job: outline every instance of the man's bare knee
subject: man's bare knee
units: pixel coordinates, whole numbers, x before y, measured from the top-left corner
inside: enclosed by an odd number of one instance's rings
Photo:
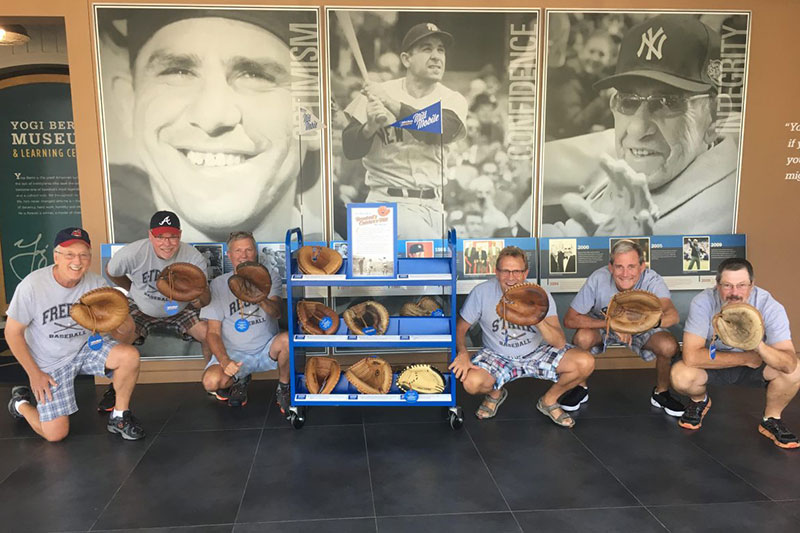
[[[491,391],[494,381],[489,379],[485,374],[473,369],[469,371],[466,378],[463,383],[464,390],[469,394],[474,395],[481,394],[485,394]]]
[[[63,440],[68,436],[69,430],[69,425],[67,416],[63,422],[60,417],[50,422],[43,422],[41,427],[42,431],[42,436],[49,442],[58,442]]]
[[[699,384],[702,372],[698,369],[692,368],[687,365],[682,361],[678,361],[671,367],[670,374],[670,380],[673,386],[676,390],[683,391],[687,390]]]
[[[572,343],[584,350],[589,350],[595,345],[599,343],[601,339],[599,333],[594,329],[582,328],[575,331],[573,338]]]

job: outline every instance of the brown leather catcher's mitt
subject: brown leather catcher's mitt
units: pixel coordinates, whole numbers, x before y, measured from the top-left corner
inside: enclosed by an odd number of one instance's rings
[[[406,367],[397,377],[396,383],[398,388],[405,392],[410,390],[414,390],[420,393],[440,393],[444,391],[445,387],[445,381],[444,377],[438,370],[427,364],[419,364]]]
[[[120,291],[110,287],[102,287],[87,292],[70,308],[70,315],[75,322],[92,332],[107,333],[115,330],[123,323],[129,314],[128,302],[126,296]]]
[[[762,315],[756,308],[746,303],[728,303],[712,319],[712,325],[716,334],[723,343],[731,347],[746,350],[754,350],[764,338],[765,328]]]
[[[358,361],[349,368],[345,374],[348,381],[355,386],[360,393],[367,394],[386,394],[390,390],[392,382],[392,371],[390,366],[385,360],[375,357],[367,357]]]
[[[238,264],[236,269],[236,273],[229,278],[228,283],[231,292],[240,300],[250,303],[258,303],[266,299],[269,295],[272,283],[271,277],[267,268],[257,262],[249,261]]]
[[[172,300],[180,302],[190,302],[208,293],[208,283],[204,272],[198,267],[193,264],[184,262],[178,262],[170,265],[162,270],[156,283],[157,288],[163,295]]]
[[[608,306],[606,314],[607,320],[607,327],[618,333],[629,334],[639,334],[654,328],[659,324],[663,313],[661,302],[657,296],[649,291],[639,290],[629,290],[616,293],[612,298]]]
[[[543,288],[533,283],[520,283],[507,290],[502,296],[496,307],[496,311],[499,317],[510,323],[524,326],[535,325],[545,318],[549,309],[549,300],[547,294]]]
[[[336,359],[322,356],[316,356],[314,357],[308,357],[305,367],[305,372],[306,386],[310,394],[328,394],[336,387],[341,375],[341,367]]]
[[[330,308],[318,302],[302,300],[297,303],[297,314],[303,330],[306,334],[321,335],[329,335],[333,334],[338,330],[340,322],[339,316]],[[331,324],[327,327],[323,328],[326,324],[322,321],[327,318]]]
[[[415,302],[407,302],[401,307],[400,314],[402,316],[432,316],[436,313],[437,316],[443,316],[443,312],[442,308],[434,298],[427,296],[423,296]]]
[[[303,246],[297,250],[297,260],[299,269],[305,274],[326,275],[334,274],[338,271],[342,264],[342,258],[340,254],[334,250],[326,247],[318,246]]]
[[[358,335],[364,335],[368,334],[363,331],[367,328],[375,328],[375,335],[381,335],[385,333],[389,324],[389,315],[387,309],[382,305],[375,301],[367,301],[356,305],[344,311],[343,318],[351,333]]]

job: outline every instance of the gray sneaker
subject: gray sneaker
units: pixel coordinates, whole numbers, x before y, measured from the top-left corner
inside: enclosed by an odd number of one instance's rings
[[[11,398],[8,404],[9,413],[16,419],[23,419],[24,417],[15,407],[16,402],[22,400],[26,400],[33,405],[33,394],[29,387],[25,386],[16,386],[12,388],[11,394]]]
[[[231,407],[244,407],[247,403],[248,399],[247,392],[248,385],[251,379],[251,375],[249,375],[234,382],[229,389],[228,404]]]
[[[279,407],[281,412],[284,416],[288,416],[290,411],[291,403],[291,390],[290,385],[286,384],[286,385],[279,383],[276,392],[276,402]]]
[[[110,433],[116,433],[121,435],[124,440],[138,440],[145,437],[145,433],[137,419],[132,415],[130,409],[123,412],[122,416],[114,417],[113,414],[108,418],[107,429]]]

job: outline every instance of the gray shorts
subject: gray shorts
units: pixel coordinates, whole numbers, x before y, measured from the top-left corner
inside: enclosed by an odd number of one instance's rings
[[[278,365],[277,361],[271,358],[269,354],[272,344],[278,335],[274,335],[259,352],[255,353],[239,352],[235,350],[228,350],[228,356],[234,361],[243,363],[236,375],[237,378],[243,378],[255,372],[262,372],[277,369]],[[206,370],[213,365],[219,365],[217,358],[212,356],[205,368]]]
[[[754,368],[743,366],[712,370],[706,369],[707,377],[707,385],[741,385],[762,388],[767,386],[769,382],[765,380],[763,375],[766,364],[762,363],[760,367]]]
[[[655,333],[668,330],[664,328],[655,328],[640,334],[637,334],[632,336],[630,349],[645,361],[649,362],[655,360],[656,356],[654,352],[643,348],[643,347]],[[614,331],[610,331],[608,337],[607,345],[616,344],[623,344],[622,342]],[[592,355],[597,355],[603,352],[603,344],[600,344],[589,349]],[[601,340],[602,343],[606,343],[606,330],[600,330]]]
[[[72,361],[54,371],[48,373],[58,385],[51,389],[54,400],[36,404],[41,422],[47,422],[62,416],[68,416],[78,411],[74,388],[74,380],[78,374],[100,376],[111,378],[114,372],[105,368],[105,364],[111,349],[119,343],[109,336],[103,336],[103,345],[98,351],[92,350],[85,343]]]

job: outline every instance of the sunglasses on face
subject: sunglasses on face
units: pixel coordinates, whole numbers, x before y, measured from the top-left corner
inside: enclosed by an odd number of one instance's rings
[[[612,110],[626,116],[634,115],[639,109],[643,103],[647,104],[648,113],[657,117],[674,117],[687,113],[691,100],[710,97],[710,94],[691,95],[693,96],[672,94],[643,96],[634,93],[618,92],[611,96],[610,106]]]

